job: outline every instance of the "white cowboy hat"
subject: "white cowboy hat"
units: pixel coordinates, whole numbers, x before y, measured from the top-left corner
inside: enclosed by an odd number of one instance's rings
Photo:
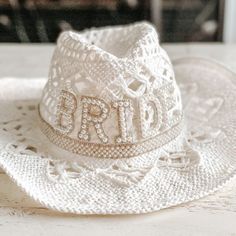
[[[2,80],[0,95],[0,166],[26,193],[46,207],[60,211],[81,214],[133,214],[150,212],[200,198],[215,191],[234,176],[236,168],[236,86],[233,80],[234,74],[217,63],[201,59],[193,58],[179,60],[174,63],[174,73],[168,56],[160,46],[155,29],[147,23],[137,23],[132,25],[111,27],[90,30],[79,33],[68,31],[60,35],[51,63],[48,81],[44,88],[45,80]]]

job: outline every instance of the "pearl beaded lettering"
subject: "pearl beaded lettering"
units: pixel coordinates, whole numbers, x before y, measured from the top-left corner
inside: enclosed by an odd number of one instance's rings
[[[109,116],[110,112],[110,106],[102,99],[95,97],[82,96],[81,99],[82,106],[81,117],[81,123],[80,130],[77,135],[78,139],[87,142],[91,141],[90,126],[94,126],[98,138],[103,144],[109,143],[111,137],[106,134],[103,128],[103,124]],[[139,112],[142,138],[147,138],[155,136],[158,132],[162,123],[162,108],[158,98],[150,95],[144,95],[139,102]],[[55,128],[63,134],[68,134],[74,130],[74,116],[77,106],[77,100],[75,94],[62,89],[57,107],[56,120]],[[117,110],[117,121],[119,129],[119,135],[115,139],[115,143],[132,143],[133,141],[132,133],[129,132],[128,123],[128,118],[132,115],[133,111],[132,101],[129,99],[125,99],[111,102],[111,107]],[[152,121],[146,118],[146,114],[152,105]]]
[[[81,140],[89,141],[90,139],[89,128],[89,124],[93,124],[95,128],[97,134],[101,142],[106,143],[108,142],[108,137],[105,133],[102,126],[102,123],[106,120],[109,113],[109,106],[101,99],[93,97],[87,97],[85,96],[81,98],[82,104],[82,118],[81,123],[82,123],[80,132],[78,134],[78,138]]]
[[[77,107],[77,102],[76,98],[74,94],[65,90],[62,90],[60,94],[59,101],[57,105],[56,121],[55,128],[59,131],[64,134],[67,134],[71,133],[74,127],[74,113]]]

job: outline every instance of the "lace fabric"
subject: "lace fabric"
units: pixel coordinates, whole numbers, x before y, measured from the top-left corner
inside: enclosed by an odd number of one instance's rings
[[[42,129],[45,135],[49,137],[50,141],[68,151],[78,154],[87,156],[119,158],[136,156],[152,150],[163,145],[180,134],[180,131],[175,131],[175,127],[180,126],[183,117],[182,106],[179,89],[175,81],[171,63],[167,55],[159,45],[158,37],[154,27],[146,23],[137,23],[132,25],[120,27],[103,28],[85,31],[81,33],[65,32],[60,36],[52,59],[48,81],[44,89],[39,111],[42,119]],[[110,145],[100,145],[104,143]]]
[[[130,44],[113,49],[109,36],[111,29],[107,28],[100,30],[86,31],[80,35],[72,33],[63,35],[59,38],[58,46],[53,57],[48,83],[42,79],[23,80],[5,79],[0,80],[0,84],[6,86],[0,93],[0,167],[28,194],[43,205],[55,210],[80,214],[133,214],[150,212],[200,198],[218,189],[234,176],[236,169],[235,154],[236,133],[235,128],[236,120],[236,86],[233,80],[235,75],[220,65],[203,59],[185,59],[175,62],[174,67],[177,80],[176,84],[172,67],[167,56],[159,46],[155,47],[151,43],[158,44],[158,37],[149,25],[138,24],[133,27],[129,26],[124,31],[122,27],[115,28],[114,40],[117,44],[126,37]],[[161,135],[167,130],[173,130],[174,125],[179,124],[183,113],[186,126],[159,147],[122,158],[111,158],[116,155],[111,152],[111,156],[98,155],[97,148],[94,155],[79,154],[61,147],[49,141],[51,134],[45,135],[39,124],[38,104],[41,104],[40,111],[47,124],[55,128],[57,124],[56,119],[61,88],[69,92],[62,95],[63,107],[70,108],[63,123],[68,130],[64,130],[63,136],[78,139],[79,131],[90,145],[98,144],[103,147],[107,145],[118,145],[121,152],[124,148],[144,141],[148,143],[157,133]],[[86,111],[73,114],[74,108],[84,111],[81,100],[75,107],[78,96],[76,91],[83,95],[100,97],[92,101],[86,98],[84,105],[91,102],[90,112],[98,116],[91,116],[92,120],[103,114],[108,124],[103,123],[104,133],[116,137],[105,143],[96,119],[90,142],[85,137],[86,133],[79,129],[81,118],[84,114],[92,115]],[[126,73],[110,74],[121,68],[112,64],[124,66],[121,61],[125,59],[129,63],[137,61],[138,77],[144,77],[137,82],[144,82],[132,93],[128,88],[133,82]],[[101,64],[109,64],[108,76],[99,81],[99,76],[88,77],[90,69],[76,70],[77,66],[81,68],[90,64],[98,68],[97,61]],[[152,78],[153,67],[140,61],[150,58],[154,59],[159,54],[159,77]],[[118,125],[127,124],[122,128],[114,125],[115,113],[110,113],[108,119],[105,110],[114,109],[118,110]],[[140,99],[144,101],[144,116],[139,115]],[[83,61],[83,47],[90,51]],[[151,44],[149,50],[142,50],[141,45]],[[76,125],[71,127],[77,131],[71,131],[70,122],[75,120]],[[140,117],[144,119],[143,127],[138,126]],[[154,134],[149,130],[150,124],[154,124]],[[102,45],[103,37],[106,43],[106,53]],[[97,84],[95,90],[89,90],[93,83]],[[138,32],[137,37],[131,36],[130,32]],[[156,94],[157,100],[147,95]],[[96,93],[101,88],[106,92]],[[128,115],[122,112],[129,108]],[[124,124],[122,118],[130,120]],[[77,52],[80,59],[76,62]],[[90,45],[96,42],[96,47]],[[181,100],[179,87],[183,98]],[[112,101],[120,100],[117,104]],[[121,142],[116,143],[119,137]],[[164,64],[166,69],[161,69]],[[82,78],[87,78],[85,83]]]
[[[211,62],[197,59],[187,59],[176,63],[175,70],[183,97],[185,116],[187,127],[189,147],[181,151],[179,154],[171,152],[176,146],[176,140],[159,150],[138,157],[120,161],[108,159],[85,158],[81,156],[71,155],[52,145],[48,141],[39,130],[37,120],[37,110],[32,109],[32,105],[36,107],[40,97],[34,96],[41,93],[44,81],[40,79],[41,85],[34,80],[30,82],[26,80],[0,80],[6,85],[6,89],[0,93],[5,102],[1,101],[1,109],[7,106],[9,112],[1,117],[1,146],[0,165],[28,194],[45,206],[64,212],[72,212],[80,214],[110,214],[143,213],[160,209],[199,198],[213,192],[227,182],[235,173],[235,133],[234,124],[235,116],[233,108],[235,104],[235,85],[232,81],[234,74]],[[214,110],[214,114],[207,109],[205,114],[212,114],[206,122],[206,115],[199,120],[199,111],[201,115],[204,110],[190,109],[196,105],[196,97],[205,99],[206,104],[209,104],[208,100],[219,96],[224,102],[220,105],[215,103],[215,107],[207,106],[205,108]],[[18,93],[17,102],[10,101],[8,87],[16,90],[21,84],[25,84],[23,93]],[[198,76],[202,73],[204,81],[199,81]],[[212,80],[217,81],[212,89]],[[196,150],[188,152],[190,146]],[[32,87],[38,92],[32,94]],[[29,97],[24,100],[24,96],[31,96],[34,102]],[[228,88],[227,91],[221,89],[224,83],[224,88]],[[53,189],[50,193],[44,189]],[[194,114],[197,119],[192,119]],[[189,109],[194,113],[188,113]],[[189,157],[183,159],[183,155]],[[208,68],[207,72],[204,68]]]

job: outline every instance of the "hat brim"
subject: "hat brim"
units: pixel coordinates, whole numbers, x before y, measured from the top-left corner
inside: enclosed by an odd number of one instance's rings
[[[160,164],[159,158],[166,150],[173,149],[177,142],[182,142],[182,138],[177,138],[159,149],[140,156],[121,161],[113,160],[99,159],[71,154],[51,144],[41,132],[38,126],[38,116],[37,105],[45,81],[31,80],[26,81],[18,80],[4,80],[0,82],[5,84],[5,90],[1,92],[0,111],[0,166],[26,193],[46,207],[63,212],[82,214],[134,214],[151,212],[197,199],[216,191],[234,176],[236,171],[236,128],[236,93],[235,74],[221,65],[205,59],[191,58],[186,58],[174,61],[174,68],[177,82],[181,90],[187,129],[187,141],[190,148],[186,153],[189,162],[185,165],[178,165],[178,158],[176,165],[168,165],[168,161]],[[20,93],[19,87],[24,88]]]

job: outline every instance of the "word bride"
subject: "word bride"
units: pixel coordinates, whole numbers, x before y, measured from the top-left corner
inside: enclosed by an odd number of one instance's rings
[[[128,124],[129,114],[132,114],[133,110],[132,100],[128,99],[114,101],[108,104],[102,99],[95,97],[82,96],[80,99],[81,105],[81,122],[80,129],[77,136],[79,140],[86,141],[90,141],[90,126],[93,126],[100,141],[105,144],[109,142],[109,136],[104,131],[103,126],[108,118],[113,108],[117,113],[117,119],[119,130],[119,135],[115,139],[115,143],[129,143],[133,142],[132,133],[128,132]],[[142,138],[148,138],[157,135],[161,126],[162,120],[162,108],[158,99],[153,95],[144,95],[139,100],[137,115],[139,118],[140,131]],[[77,97],[72,93],[63,89],[60,94],[59,101],[57,105],[56,122],[56,129],[64,134],[69,134],[74,130],[75,118],[75,113],[78,108],[78,104]]]

